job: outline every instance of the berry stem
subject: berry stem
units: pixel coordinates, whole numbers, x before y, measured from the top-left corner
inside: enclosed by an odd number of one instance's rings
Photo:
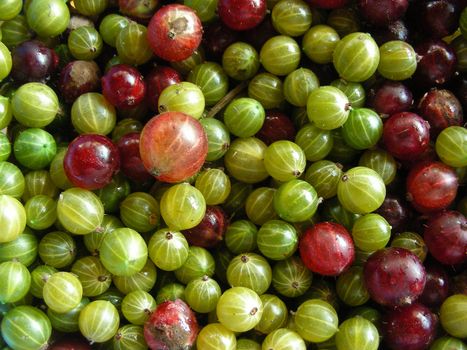
[[[229,92],[218,102],[210,109],[206,116],[206,118],[210,118],[215,117],[220,110],[221,110],[230,102],[241,92],[248,86],[249,81],[243,81],[234,88]]]

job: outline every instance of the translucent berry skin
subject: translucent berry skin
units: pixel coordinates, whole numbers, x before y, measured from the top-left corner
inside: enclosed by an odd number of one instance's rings
[[[139,182],[143,182],[151,180],[152,178],[151,174],[147,171],[143,164],[141,159],[139,147],[140,141],[140,132],[133,132],[124,135],[120,138],[117,144],[118,149],[120,156],[121,166],[121,170],[123,174],[134,181]]]
[[[424,305],[418,303],[405,307],[397,308],[384,315],[381,323],[383,338],[389,349],[394,350],[420,350],[427,349],[433,341],[435,337],[438,323],[438,318]]]
[[[194,313],[186,303],[179,298],[174,301],[166,301],[158,305],[156,309],[152,314],[144,326],[144,337],[150,349],[191,349],[196,339],[199,329],[199,327]]]
[[[169,62],[180,61],[184,60],[190,57],[200,44],[202,39],[202,25],[201,21],[194,10],[187,6],[179,4],[169,4],[159,9],[152,18],[148,26],[147,37],[152,50],[159,57]]]
[[[140,154],[144,165],[147,170],[160,181],[174,183],[183,181],[197,173],[203,165],[207,155],[208,147],[208,143],[206,134],[200,122],[188,115],[180,112],[165,112],[154,117],[147,122],[141,133],[140,146]]]
[[[395,157],[402,160],[413,160],[420,156],[428,149],[430,140],[429,123],[417,114],[409,112],[403,112],[392,115],[385,123],[383,129],[383,141],[387,150]]]
[[[425,227],[424,235],[424,239],[429,251],[435,259],[444,264],[453,265],[467,262],[467,218],[459,212],[455,211],[446,211],[437,214],[429,219]]]
[[[219,16],[223,22],[225,24],[230,28],[238,31],[251,29],[261,23],[266,14],[267,6],[266,0],[219,0],[218,5],[218,12]]]
[[[110,68],[101,80],[103,95],[111,104],[120,109],[128,109],[136,106],[144,100],[146,92],[146,86],[142,76],[137,69],[125,64],[119,64]]]
[[[75,186],[90,190],[99,189],[110,183],[114,174],[119,170],[120,164],[119,154],[117,148],[110,139],[102,135],[94,134],[86,134],[76,137],[69,145],[63,163],[66,176]]]
[[[315,225],[311,228],[305,231],[300,241],[299,246],[300,255],[307,268],[316,273],[329,276],[336,276],[340,274],[345,270],[353,263],[355,256],[354,245],[351,236],[344,226],[336,223],[328,222],[322,222]]]
[[[12,50],[12,66],[11,75],[16,81],[24,83],[27,82],[46,82],[59,64],[59,58],[53,49],[48,48],[45,44],[37,40],[32,40],[24,42]]]
[[[406,180],[407,198],[415,209],[422,213],[427,213],[436,212],[446,208],[453,202],[456,197],[459,184],[458,178],[455,171],[450,167],[441,162],[431,161],[420,162],[411,168]]]
[[[147,75],[145,76],[146,86],[146,99],[148,103],[150,108],[154,111],[158,111],[158,101],[160,93],[168,86],[176,84],[182,82],[182,77],[178,71],[170,67],[166,66],[158,65]]]
[[[426,273],[423,265],[418,257],[410,251],[403,248],[397,248],[391,247],[377,251],[370,256],[364,266],[364,276],[365,284],[372,299],[382,306],[396,307],[412,304],[422,293],[424,289],[426,281]]]

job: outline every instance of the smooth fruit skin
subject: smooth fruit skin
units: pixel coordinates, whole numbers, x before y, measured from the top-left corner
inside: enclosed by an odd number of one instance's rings
[[[365,283],[371,298],[381,305],[394,307],[408,305],[414,302],[422,294],[426,281],[426,275],[424,267],[418,257],[409,251],[403,248],[391,248],[393,247],[380,250],[372,254],[368,259],[364,266],[364,275]]]
[[[179,298],[174,301],[166,301],[158,305],[156,309],[151,315],[149,319],[144,326],[144,336],[147,343],[151,350],[189,349],[194,345],[199,329],[195,315],[188,305]]]
[[[383,129],[383,141],[386,148],[394,157],[403,160],[412,160],[423,154],[429,148],[430,134],[429,132],[430,128],[429,123],[417,114],[409,112],[403,112],[392,115],[385,123]]]
[[[417,163],[410,171],[407,177],[406,183],[407,193],[407,198],[416,210],[422,213],[432,213],[447,208],[453,202],[456,197],[459,184],[459,180],[455,171],[450,167],[440,162],[431,161]]]
[[[174,183],[182,181],[196,174],[201,168],[206,158],[208,149],[208,143],[206,134],[201,124],[194,118],[186,114],[179,112],[165,112],[154,117],[147,122],[141,133],[140,144],[140,150],[141,158],[146,169],[160,181]]]
[[[409,5],[409,0],[359,0],[358,3],[361,15],[370,23],[374,25],[383,27],[401,18],[405,13]]]
[[[451,265],[461,264],[467,262],[467,218],[459,212],[455,211],[445,211],[431,217],[425,226],[424,239],[429,251],[435,259],[444,264]]]
[[[247,30],[255,27],[261,23],[266,14],[267,4],[265,0],[219,0],[217,9],[219,16],[224,24],[225,24],[230,28],[236,30]]]
[[[91,190],[99,189],[110,183],[114,174],[119,170],[120,164],[118,149],[109,138],[101,135],[93,134],[86,134],[76,137],[69,145],[64,160],[64,167],[65,173],[70,180],[75,186]]]
[[[437,317],[426,306],[417,303],[406,307],[398,308],[388,312],[382,319],[382,328],[383,338],[389,349],[394,350],[422,350],[427,349],[435,337],[437,329],[438,321]]]
[[[175,61],[182,61],[190,57],[200,44],[202,37],[202,25],[200,20],[195,11],[186,6],[178,4],[170,4],[159,9],[152,18],[148,26],[147,38],[154,53],[161,58],[170,62]]]
[[[146,86],[143,80],[143,77],[137,69],[129,65],[119,64],[110,68],[101,80],[102,86],[102,93],[109,102],[117,108],[122,109],[128,109],[136,106],[144,100],[146,92]]]
[[[306,230],[301,239],[299,245],[300,256],[307,267],[313,272],[329,276],[337,276],[347,269],[353,263],[355,256],[355,252],[353,243],[350,234],[342,225],[330,222],[321,222]]]

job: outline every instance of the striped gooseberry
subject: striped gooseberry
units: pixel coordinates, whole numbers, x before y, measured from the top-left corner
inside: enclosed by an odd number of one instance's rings
[[[31,276],[26,266],[17,261],[7,261],[0,263],[0,277],[3,282],[0,288],[0,303],[13,303],[18,301],[26,295],[29,289],[31,282]]]
[[[268,187],[258,187],[249,194],[246,200],[244,208],[247,216],[249,220],[253,223],[257,225],[262,225],[266,222],[273,219],[277,219],[277,214],[274,208],[273,204],[273,200],[276,189]]]
[[[13,96],[11,100],[12,113],[16,120],[22,124],[29,127],[36,128],[44,127],[52,122],[56,116],[59,110],[58,98],[55,92],[48,86],[42,83],[33,82],[21,85]]]
[[[71,268],[71,272],[78,277],[83,289],[83,296],[90,297],[94,297],[100,295],[108,290],[111,284],[112,280],[110,272],[103,266],[98,257],[92,256],[87,256],[76,260]]]
[[[181,267],[185,262],[188,257],[189,251],[188,243],[184,235],[177,231],[173,231],[166,229],[160,229],[153,234],[149,240],[148,247],[149,257],[159,269],[167,271],[172,271]]]
[[[148,254],[146,243],[139,233],[129,228],[117,228],[104,237],[100,250],[100,259],[105,268],[114,275],[119,276],[130,276],[136,273],[142,269],[146,263]]]
[[[81,311],[79,317],[79,329],[82,335],[90,342],[102,343],[111,339],[116,333],[118,329],[120,321],[119,313],[116,308],[111,302],[104,300],[94,300],[85,306]]]
[[[191,71],[187,77],[187,81],[191,82],[199,87],[203,93],[205,100],[206,106],[213,106],[222,98],[227,94],[229,86],[228,76],[220,64],[213,62],[205,62],[198,65]]]
[[[378,46],[370,34],[361,32],[354,32],[343,37],[337,44],[333,53],[333,62],[334,66],[342,79],[353,82],[362,82],[368,79],[376,72],[380,59],[380,54]]]
[[[296,311],[294,320],[298,334],[305,340],[313,342],[323,342],[331,338],[338,330],[338,316],[334,308],[328,303],[319,299],[309,299],[300,305]]]
[[[263,312],[263,305],[261,300],[257,293],[248,288],[239,286],[228,289],[223,293],[219,299],[216,310],[216,313],[220,323],[233,332],[245,332],[255,327],[260,322]]]
[[[274,266],[272,272],[272,285],[277,292],[282,295],[289,298],[295,298],[304,295],[309,289],[312,284],[313,276],[312,272],[307,268],[298,256],[293,256],[287,259],[278,261]]]
[[[283,0],[285,1],[280,1],[273,7],[271,15],[272,23],[274,27],[280,34],[294,37],[303,35],[310,27],[312,23],[312,12],[308,4],[301,0]]]
[[[339,201],[345,209],[356,214],[362,214],[369,213],[380,207],[384,200],[386,193],[386,187],[380,175],[372,169],[360,166],[352,168],[345,172],[338,183],[337,194]]]
[[[237,345],[237,341],[234,332],[228,329],[219,323],[210,323],[202,328],[197,337],[196,342],[197,349],[214,350],[221,348],[225,350],[233,350],[238,349]]]
[[[43,37],[55,37],[64,32],[67,28],[70,21],[70,12],[67,6],[67,4],[60,0],[34,0],[36,1],[31,1],[26,11],[26,15],[29,26],[33,30],[39,35]]]
[[[312,122],[319,128],[327,130],[337,129],[347,121],[350,111],[350,103],[348,97],[338,88],[331,86],[322,86],[310,92],[307,102],[307,114],[310,122]]]
[[[2,234],[0,237],[0,243],[10,242],[18,238],[18,237],[24,230],[26,226],[26,213],[24,207],[21,202],[17,199],[11,196],[2,194],[0,197],[0,227],[2,227]]]
[[[188,183],[181,183],[172,186],[165,191],[160,202],[160,209],[162,218],[169,228],[175,230],[185,230],[193,228],[201,222],[205,215],[206,209],[206,202],[201,192],[193,186]]]
[[[48,343],[51,337],[52,329],[50,321],[44,312],[37,308],[29,305],[21,305],[11,309],[4,317],[1,323],[1,328],[2,336],[8,346],[18,349],[22,349],[39,350],[48,347]]]
[[[224,157],[224,160],[227,171],[233,178],[246,183],[256,183],[265,180],[268,176],[264,163],[264,158],[267,147],[260,139],[253,137],[246,138],[236,138],[231,144]]]
[[[57,272],[49,277],[43,288],[43,297],[44,301],[49,308],[58,313],[65,313],[70,311],[78,305],[82,298],[83,289],[80,280],[73,274],[69,272]]]
[[[154,117],[147,122],[141,133],[140,146],[140,152],[143,163],[147,170],[160,181],[171,182],[179,182],[184,180],[193,175],[199,171],[206,158],[208,150],[208,142],[206,134],[201,124],[194,118],[186,114],[179,112],[167,112]],[[173,158],[176,153],[177,157]]]
[[[335,339],[336,345],[338,350],[377,350],[380,343],[380,338],[378,330],[374,324],[362,317],[352,317],[341,323]]]
[[[280,76],[286,75],[294,71],[298,66],[300,62],[301,54],[300,48],[295,40],[289,36],[285,35],[278,35],[280,36],[275,36],[267,40],[263,45],[260,52],[260,59],[261,63],[266,70],[271,73]]]
[[[257,253],[245,253],[237,256],[232,259],[229,264],[226,272],[229,285],[233,287],[245,287],[250,289],[261,295],[267,291],[271,283],[272,277],[272,271],[267,259]]]

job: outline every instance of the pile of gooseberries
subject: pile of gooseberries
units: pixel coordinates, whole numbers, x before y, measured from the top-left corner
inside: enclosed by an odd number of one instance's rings
[[[0,349],[27,350],[145,350],[281,350],[329,349],[346,350],[467,350],[467,130],[464,115],[467,105],[467,0],[0,0]]]

